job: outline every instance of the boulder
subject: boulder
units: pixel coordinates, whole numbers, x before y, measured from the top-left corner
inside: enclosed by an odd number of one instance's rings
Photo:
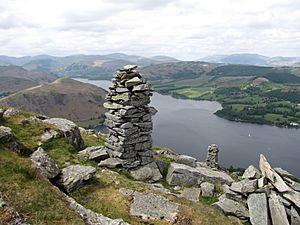
[[[91,146],[93,147],[88,147],[78,153],[81,156],[87,159],[92,160],[99,162],[101,161],[109,158],[109,154],[108,153],[103,147],[104,146]]]
[[[236,192],[231,191],[229,186],[225,184],[221,187],[223,187],[224,194],[222,194],[219,198],[219,199],[226,198],[236,201],[240,203],[246,207],[247,207],[247,203],[245,198],[246,197],[241,194]]]
[[[244,179],[256,179],[260,178],[261,174],[259,170],[252,165],[250,165],[245,171],[242,177]]]
[[[176,163],[183,164],[187,165],[191,167],[196,167],[196,161],[197,159],[193,157],[186,155],[179,155],[176,161]]]
[[[102,161],[97,165],[101,167],[113,168],[120,167],[122,164],[122,160],[121,160],[117,158],[110,158],[106,159]]]
[[[95,173],[96,173],[96,169],[94,167],[90,166],[75,165],[71,165],[63,169],[57,179],[57,184],[65,190],[65,191],[70,192],[76,189],[80,186],[85,182],[92,178]]]
[[[78,150],[80,150],[84,148],[85,146],[83,139],[82,139],[80,131],[77,125],[73,122],[69,120],[61,118],[50,118],[52,119],[48,119],[44,120],[45,123],[53,125],[53,126],[62,131],[66,140],[71,144]]]
[[[184,188],[181,193],[180,196],[181,197],[191,201],[198,202],[199,200],[200,195],[201,191],[201,190],[202,189],[193,187],[191,188]]]
[[[233,181],[233,180],[229,175],[224,172],[216,171],[215,170],[203,167],[196,167],[198,168],[191,167],[183,164],[173,163],[175,162],[171,163],[169,168],[166,180],[167,180],[168,184],[173,185],[196,185],[201,183],[205,181],[213,183],[219,182],[222,184],[228,184],[230,185]]]
[[[244,194],[246,194],[254,192],[257,190],[257,179],[255,180],[244,179],[244,180],[237,182],[232,183],[230,190],[236,192]]]
[[[155,193],[150,193],[146,194],[138,192],[133,193],[134,198],[133,202],[130,207],[130,214],[136,216],[140,217],[145,220],[159,220],[163,219],[172,223],[176,220],[178,212],[178,204],[171,201],[159,195],[153,194]]]
[[[254,193],[250,194],[247,200],[250,216],[250,221],[252,225],[269,225],[268,208],[267,198],[265,193]]]
[[[237,217],[242,220],[245,220],[249,218],[249,214],[248,210],[245,206],[238,202],[232,200],[230,199],[224,198],[220,200],[212,205],[214,207],[221,210],[225,215],[229,216],[233,216]]]
[[[9,108],[5,110],[3,116],[4,118],[8,118],[12,116],[15,116],[20,114],[20,111],[12,107],[9,107]]]
[[[200,188],[201,186],[202,196],[205,197],[212,197],[214,193],[214,184],[207,182],[203,182],[202,184],[201,182]]]
[[[11,128],[3,126],[0,126],[0,142],[2,143],[8,148],[22,155],[29,155],[31,152],[31,150],[22,145],[23,144],[18,143],[16,138],[14,134],[11,129]]]
[[[43,175],[49,179],[51,179],[57,176],[60,172],[60,170],[53,160],[50,158],[44,150],[43,148],[39,147],[31,156],[31,160],[36,168],[40,171],[42,175]]]
[[[146,181],[157,181],[162,178],[162,176],[158,167],[156,163],[154,162],[151,163],[146,165],[130,171],[131,176],[135,179],[137,180]]]
[[[291,207],[291,225],[300,225],[300,216],[296,209],[293,207]]]
[[[283,204],[278,196],[275,192],[272,192],[269,199],[269,207],[272,221],[272,225],[289,225],[289,223],[285,209],[285,208]]]

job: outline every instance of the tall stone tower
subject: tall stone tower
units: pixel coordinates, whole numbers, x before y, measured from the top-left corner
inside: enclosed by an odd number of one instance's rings
[[[105,147],[111,158],[115,158],[118,159],[124,168],[133,168],[151,163],[153,160],[152,141],[151,136],[153,125],[149,106],[150,100],[153,91],[151,88],[150,84],[143,80],[141,76],[137,70],[137,66],[133,65],[127,65],[116,72],[115,76],[112,80],[112,86],[110,87],[104,107],[110,110],[104,115],[106,116],[105,123],[109,131]]]

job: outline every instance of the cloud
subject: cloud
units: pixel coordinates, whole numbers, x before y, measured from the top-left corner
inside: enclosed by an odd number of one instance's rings
[[[183,59],[196,59],[206,55],[245,52],[254,52],[267,55],[289,55],[294,56],[299,54],[300,41],[300,4],[298,0],[213,0],[207,1],[189,0],[65,0],[0,0],[0,54],[17,55],[54,54],[58,55],[77,54],[102,54],[116,52],[121,52],[148,56],[165,54]]]

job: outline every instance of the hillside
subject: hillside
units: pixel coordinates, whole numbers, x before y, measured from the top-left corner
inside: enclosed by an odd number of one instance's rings
[[[12,106],[24,110],[38,113],[53,117],[64,117],[79,122],[94,120],[97,122],[103,117],[105,110],[102,106],[106,95],[106,91],[100,88],[90,84],[81,83],[81,82],[70,79],[65,79],[61,78],[51,83],[38,86],[24,90],[0,100],[0,105],[5,106]]]
[[[58,78],[56,75],[49,73],[33,71],[28,71],[18,66],[0,66],[0,97],[6,96],[21,90],[41,84],[52,82]]]

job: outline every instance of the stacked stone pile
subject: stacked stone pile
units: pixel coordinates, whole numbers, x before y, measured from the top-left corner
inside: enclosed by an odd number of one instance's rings
[[[109,110],[106,114],[105,124],[109,131],[107,140],[105,147],[111,158],[114,158],[119,160],[123,167],[128,168],[132,168],[148,164],[153,162],[153,157],[151,133],[153,127],[150,107],[148,106],[153,91],[149,83],[142,79],[138,71],[136,70],[137,66],[133,65],[128,65],[117,71],[115,77],[112,81],[112,85],[107,96],[107,101],[103,106]]]
[[[208,146],[208,151],[206,161],[207,166],[211,167],[212,168],[218,169],[219,168],[218,161],[218,154],[219,150],[216,144],[212,144]]]
[[[300,225],[300,184],[294,176],[288,172],[280,168],[272,168],[263,155],[261,155],[259,165],[260,171],[253,166],[249,166],[246,170],[241,181],[232,183],[232,186],[224,185],[224,194],[219,199],[219,201],[213,204],[217,208],[221,209],[226,215],[236,216],[243,221],[249,221],[253,225]]]

